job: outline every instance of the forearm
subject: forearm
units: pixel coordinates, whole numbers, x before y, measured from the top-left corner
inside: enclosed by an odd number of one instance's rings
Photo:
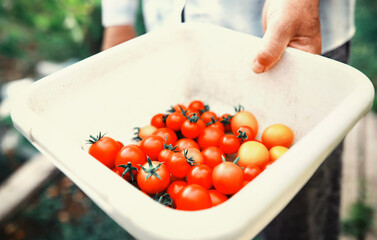
[[[102,50],[105,50],[119,44],[129,40],[137,36],[136,32],[133,26],[131,25],[122,25],[118,26],[110,26],[105,28],[103,38]]]

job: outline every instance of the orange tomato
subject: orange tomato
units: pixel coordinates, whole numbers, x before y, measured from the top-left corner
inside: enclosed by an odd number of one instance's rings
[[[261,139],[264,145],[269,149],[275,146],[283,146],[287,148],[291,146],[292,143],[294,138],[294,134],[292,130],[287,126],[283,124],[273,124],[268,127],[263,131]]]
[[[267,148],[261,143],[256,141],[247,141],[241,145],[238,151],[237,155],[239,158],[238,165],[241,167],[251,167],[256,166],[261,168],[267,164],[269,160],[269,152]]]
[[[249,126],[253,131],[256,135],[258,132],[258,124],[257,120],[253,114],[247,111],[239,111],[232,117],[231,122],[231,129],[234,134],[237,135],[237,130],[242,126]]]
[[[285,153],[288,149],[288,148],[281,146],[276,146],[272,147],[269,151],[270,161],[273,162],[275,161]]]

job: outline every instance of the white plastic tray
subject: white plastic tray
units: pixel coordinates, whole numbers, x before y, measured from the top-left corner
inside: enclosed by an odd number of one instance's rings
[[[367,113],[371,107],[374,92],[370,81],[359,71],[338,62],[292,49],[287,49],[279,63],[267,73],[256,75],[251,70],[251,61],[261,43],[260,39],[216,26],[201,24],[184,24],[150,33],[96,55],[34,83],[30,90],[15,104],[12,114],[15,126],[43,153],[101,207],[111,217],[134,236],[141,239],[249,239],[258,233],[285,206],[312,175],[324,159],[363,115]],[[126,144],[131,142],[133,127],[147,125],[154,113],[163,112],[172,104],[181,103],[187,104],[192,99],[203,99],[218,113],[233,112],[233,106],[239,103],[255,114],[260,123],[260,131],[270,124],[276,122],[285,123],[293,128],[296,136],[295,145],[282,157],[227,202],[215,208],[194,212],[186,212],[169,209],[153,201],[96,161],[86,151],[85,140],[90,135],[102,131]]]

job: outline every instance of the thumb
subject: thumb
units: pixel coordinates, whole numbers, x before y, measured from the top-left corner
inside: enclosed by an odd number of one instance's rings
[[[279,60],[288,44],[290,40],[288,35],[283,33],[283,32],[278,30],[274,32],[274,28],[267,28],[262,40],[262,47],[257,53],[252,63],[252,68],[255,73],[263,73],[269,69]]]

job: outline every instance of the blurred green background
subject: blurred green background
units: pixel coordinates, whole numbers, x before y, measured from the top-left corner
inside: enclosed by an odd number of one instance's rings
[[[3,84],[13,80],[29,77],[34,79],[38,79],[37,66],[41,61],[62,62],[72,60],[77,61],[90,56],[100,51],[102,35],[100,0],[17,0],[1,0],[0,5],[0,89]],[[40,194],[31,200],[24,209],[0,226],[0,239],[131,239],[133,238],[109,218],[68,179],[59,173],[49,184],[45,186]],[[369,77],[376,88],[377,84],[377,0],[358,0],[356,4],[356,22],[357,32],[352,41],[351,64]],[[0,183],[27,160],[15,149],[11,154],[0,152]],[[0,119],[0,139],[6,131],[12,131],[12,124],[9,117]],[[137,26],[139,34],[144,33],[141,12],[139,7]],[[29,147],[27,141],[22,141],[17,147],[22,148]],[[377,112],[377,100],[372,108]]]

